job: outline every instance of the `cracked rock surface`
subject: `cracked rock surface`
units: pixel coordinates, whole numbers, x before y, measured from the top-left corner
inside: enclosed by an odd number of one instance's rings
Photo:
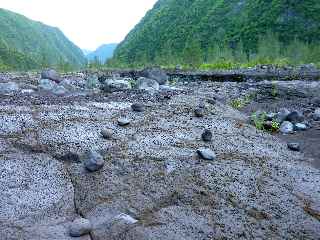
[[[216,84],[198,83],[179,90],[150,93],[133,90],[112,93],[107,95],[101,92],[85,95],[49,96],[38,93],[27,94],[23,93],[1,96],[0,111],[0,239],[14,240],[19,239],[71,239],[68,230],[73,220],[80,217],[88,219],[92,225],[92,232],[77,239],[96,240],[114,239],[133,240],[166,239],[170,240],[187,239],[318,239],[320,230],[320,172],[307,162],[303,154],[288,150],[285,142],[248,124],[246,116],[219,101],[212,105],[205,100],[214,98]],[[97,151],[103,155],[105,164],[98,172],[89,172],[84,167],[86,153],[91,150]],[[217,156],[213,161],[203,161],[197,154],[196,149],[211,148]],[[194,117],[194,109],[203,102],[207,113],[201,118]],[[138,101],[146,107],[143,113],[132,112],[131,104]],[[213,133],[212,141],[204,142],[200,136],[206,128]],[[79,155],[78,161],[69,161],[62,157],[71,152]],[[105,139],[100,135],[103,129],[109,129],[113,134],[112,139]],[[124,128],[117,124],[119,118],[130,118],[130,124]]]

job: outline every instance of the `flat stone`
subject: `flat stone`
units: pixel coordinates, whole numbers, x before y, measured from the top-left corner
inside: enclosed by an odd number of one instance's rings
[[[75,219],[70,226],[69,232],[71,237],[79,237],[84,235],[90,233],[91,229],[92,231],[92,226],[89,220],[84,218],[77,218],[79,219]]]
[[[303,123],[296,123],[294,126],[294,130],[300,131],[304,131],[307,130],[307,125]]]
[[[84,164],[87,170],[92,172],[100,170],[104,165],[104,161],[103,156],[98,153],[99,152],[94,151],[90,151],[88,155],[88,157],[85,161]]]
[[[209,149],[198,149],[197,152],[200,157],[205,160],[214,160],[216,159],[216,155],[215,152]]]
[[[8,94],[13,93],[19,90],[19,86],[14,82],[10,82],[6,83],[0,83],[0,94]]]
[[[131,121],[129,119],[125,118],[119,118],[118,121],[118,125],[121,126],[125,126],[129,125]]]

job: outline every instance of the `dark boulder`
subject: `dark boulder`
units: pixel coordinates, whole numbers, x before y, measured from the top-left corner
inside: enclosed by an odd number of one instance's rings
[[[143,77],[155,80],[156,81],[161,85],[165,85],[168,80],[168,76],[166,72],[160,68],[148,68],[144,70],[143,70],[141,74],[142,76]]]
[[[291,113],[287,115],[286,120],[291,122],[292,123],[299,123],[304,121],[304,117],[302,113],[298,111],[295,111],[291,112]]]

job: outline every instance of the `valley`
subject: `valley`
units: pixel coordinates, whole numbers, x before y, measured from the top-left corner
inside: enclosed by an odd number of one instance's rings
[[[318,0],[293,1],[277,0],[179,0],[100,1],[36,1],[1,0],[0,6],[0,240],[209,240],[270,240],[296,239],[311,240],[320,239],[320,4]],[[2,9],[2,4],[13,11]]]

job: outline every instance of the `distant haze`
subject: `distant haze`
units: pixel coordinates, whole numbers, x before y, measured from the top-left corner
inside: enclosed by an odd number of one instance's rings
[[[121,42],[126,35],[141,19],[149,9],[151,9],[157,0],[80,0],[0,0],[0,8],[4,8],[21,14],[27,17],[61,29],[69,39],[82,48],[93,50],[104,43]]]

